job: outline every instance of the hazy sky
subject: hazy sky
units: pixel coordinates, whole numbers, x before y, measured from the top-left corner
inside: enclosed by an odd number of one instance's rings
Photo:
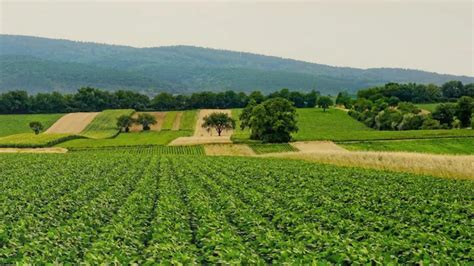
[[[474,23],[473,19],[474,5],[472,1],[380,1],[362,1],[272,2],[268,1],[212,2],[195,1],[187,2],[127,1],[6,1],[0,0],[0,33],[30,35],[142,47],[184,44],[273,55],[332,65],[366,68],[375,67],[396,67],[420,69],[442,73],[459,74],[474,76]]]

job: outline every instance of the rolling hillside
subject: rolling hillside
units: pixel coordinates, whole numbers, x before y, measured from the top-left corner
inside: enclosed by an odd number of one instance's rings
[[[353,91],[362,88],[392,81],[396,82],[441,83],[455,79],[465,83],[474,82],[474,77],[446,75],[415,70],[379,68],[373,69],[362,69],[343,67],[337,67],[269,56],[188,46],[178,46],[143,48],[70,41],[26,36],[8,35],[0,35],[0,92],[16,89],[23,89],[33,92],[57,91],[72,92],[83,86],[90,86],[107,89],[131,89],[152,94],[158,91],[168,91],[176,93],[186,93],[205,90],[218,91],[228,89],[240,91],[251,91],[257,89],[267,92],[286,87],[303,91],[314,89],[333,94],[344,89]]]

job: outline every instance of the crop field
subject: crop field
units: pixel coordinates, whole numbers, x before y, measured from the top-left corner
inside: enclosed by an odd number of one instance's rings
[[[345,264],[349,263],[462,264],[473,261],[472,246],[472,217],[474,182],[405,174],[329,166],[290,160],[235,157],[175,156],[141,156],[118,153],[73,152],[65,155],[26,154],[0,155],[0,191],[0,264],[57,262],[66,263],[161,263],[165,264],[188,263],[212,264],[217,263],[288,263],[293,264],[330,263]]]
[[[11,115],[0,115],[0,137],[16,134],[23,133],[31,133],[32,131],[29,126],[29,123],[33,121],[38,121],[42,123],[45,131],[48,128],[58,120],[64,114],[13,114]]]
[[[231,112],[232,117],[236,122],[236,126],[231,137],[232,140],[238,142],[245,141],[249,140],[250,136],[250,132],[248,129],[242,130],[240,127],[241,121],[240,123],[239,117],[242,111],[242,109],[232,109]]]
[[[169,111],[165,113],[167,114],[166,115],[162,126],[162,130],[171,130],[175,119],[178,113],[178,111]]]
[[[198,112],[197,110],[186,110],[188,111],[183,111],[183,115],[181,119],[180,130],[185,130],[194,131],[196,123]]]
[[[193,135],[191,131],[150,131],[146,132],[142,132],[122,133],[113,138],[101,139],[77,139],[61,143],[56,146],[68,148],[81,147],[100,147],[123,146],[148,145],[166,145],[175,139],[179,137],[188,136]]]
[[[335,141],[368,140],[414,139],[429,138],[461,137],[465,136],[474,137],[474,130],[469,129],[453,130],[418,130],[396,131],[378,131],[365,126],[365,125],[349,116],[346,112],[336,109],[330,109],[325,112],[321,109],[317,108],[301,108],[297,110],[299,131],[292,135],[294,141],[327,140]],[[234,132],[232,139],[237,142],[246,142],[249,138],[249,131],[237,129]],[[234,119],[238,118],[241,111],[240,109],[233,109],[233,115]]]
[[[115,136],[118,134],[118,130],[116,124],[117,121],[116,118],[122,115],[130,115],[135,111],[131,109],[118,109],[116,110],[107,110],[103,111],[95,117],[93,121],[81,132],[81,135],[85,136],[89,138],[95,138],[99,139],[104,138],[110,138]]]
[[[49,147],[62,142],[73,139],[79,138],[81,137],[69,134],[40,134],[36,135],[33,133],[23,133],[21,134],[10,135],[8,136],[0,138],[0,147],[25,148]]]
[[[284,152],[288,152],[299,151],[296,148],[286,143],[282,144],[251,144],[249,145],[253,151],[257,154],[276,153]]]
[[[151,145],[146,146],[121,146],[113,147],[91,148],[69,148],[69,151],[74,152],[91,152],[96,153],[100,152],[109,153],[121,153],[125,154],[146,155],[204,155],[205,153],[203,147],[199,145],[189,146],[167,146]]]
[[[451,139],[447,138],[448,139],[429,139],[413,140],[391,141],[381,141],[367,142],[353,143],[339,144],[350,150],[379,151],[398,151],[415,152],[441,154],[459,154],[474,155],[474,138],[455,138]]]

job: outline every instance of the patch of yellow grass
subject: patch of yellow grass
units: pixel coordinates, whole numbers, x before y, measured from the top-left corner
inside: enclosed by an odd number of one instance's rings
[[[68,150],[64,148],[56,147],[52,147],[54,148],[0,148],[0,153],[66,153]]]
[[[292,159],[299,159],[338,165],[343,166],[350,166],[395,171],[408,172],[418,174],[424,174],[441,177],[469,179],[474,179],[474,156],[442,155],[422,154],[416,153],[394,152],[369,152],[359,151],[355,152],[341,151],[317,151],[319,152],[303,153],[269,154],[264,156],[289,158]]]
[[[211,145],[206,145],[204,146],[205,152],[206,155],[217,156],[221,155],[230,156],[250,156],[255,155],[255,153],[248,145],[242,144],[209,144]]]

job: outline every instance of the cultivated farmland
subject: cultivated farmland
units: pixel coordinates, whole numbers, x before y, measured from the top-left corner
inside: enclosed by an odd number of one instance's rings
[[[350,150],[384,151],[401,151],[425,153],[444,154],[459,154],[474,155],[474,138],[461,138],[429,139],[411,140],[389,141],[362,142],[341,144],[341,145]]]
[[[89,262],[94,264],[104,262],[139,263],[290,263],[294,264],[327,263],[342,263],[463,264],[472,261],[472,217],[474,182],[314,164],[299,161],[255,158],[187,156],[141,156],[100,152],[78,152],[64,155],[0,155],[1,179],[0,209],[1,229],[0,264],[20,262],[37,263],[53,262],[59,260],[63,263]]]
[[[63,114],[13,114],[11,115],[0,115],[0,137],[16,134],[25,133],[31,133],[32,131],[29,126],[29,123],[33,121],[37,121],[43,124],[45,130],[55,123]]]
[[[298,124],[299,129],[297,133],[293,134],[293,140],[298,141],[325,140],[337,141],[366,140],[416,139],[427,138],[464,137],[474,137],[474,130],[469,129],[453,130],[417,130],[395,131],[383,131],[375,130],[365,126],[364,124],[355,120],[342,110],[336,109],[330,109],[325,112],[321,109],[315,108],[301,108],[297,109],[298,119]],[[231,138],[237,142],[249,142],[249,130],[241,130],[237,128]],[[238,119],[241,109],[232,109],[234,119]]]
[[[57,146],[62,147],[68,148],[89,147],[100,147],[123,146],[158,145],[166,145],[176,138],[180,137],[189,136],[193,133],[189,131],[160,131],[158,132],[150,131],[148,132],[143,132],[123,133],[113,138],[103,139],[77,139],[58,144]]]
[[[36,135],[33,133],[24,133],[20,134],[16,134],[0,138],[0,147],[28,148],[47,147],[69,140],[73,139],[80,138],[79,136],[68,134],[46,134],[44,133]]]
[[[92,121],[81,133],[84,136],[91,138],[108,138],[116,136],[118,133],[118,129],[116,125],[116,120],[119,116],[124,115],[130,115],[135,111],[131,109],[118,109],[116,110],[107,110],[103,111],[96,116]]]

